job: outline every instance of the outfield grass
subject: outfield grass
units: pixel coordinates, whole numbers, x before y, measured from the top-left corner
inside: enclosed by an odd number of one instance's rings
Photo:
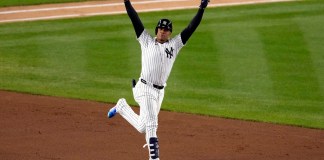
[[[54,3],[58,3],[75,2],[90,1],[92,0],[27,0],[21,1],[23,0],[1,0],[0,3],[0,7],[16,6],[33,5],[45,4]]]
[[[162,109],[174,111],[224,117],[294,125],[316,128],[324,128],[324,35],[322,27],[324,23],[324,3],[319,1],[279,3],[217,8],[207,8],[202,23],[182,51],[175,64],[174,69],[170,76]],[[126,15],[84,18],[4,24],[0,24],[0,89],[39,94],[93,100],[107,102],[115,102],[121,97],[125,97],[131,104],[135,104],[131,91],[131,78],[138,78],[140,71],[140,48],[135,36],[130,20]],[[158,19],[165,17],[172,19],[174,26],[174,33],[179,33],[189,22],[197,10],[182,10],[138,14],[147,28],[152,34]]]

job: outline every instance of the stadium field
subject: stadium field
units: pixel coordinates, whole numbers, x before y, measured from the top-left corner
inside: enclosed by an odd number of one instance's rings
[[[208,8],[203,21],[179,57],[169,78],[163,109],[172,111],[248,120],[269,122],[315,128],[324,128],[324,65],[323,48],[324,35],[321,31],[324,23],[324,3],[320,1],[299,1],[291,2],[228,7]],[[131,79],[139,77],[140,67],[139,46],[135,39],[134,31],[127,16],[123,14],[112,16],[101,16],[70,19],[0,24],[0,47],[1,67],[0,89],[30,93],[115,103],[119,97],[126,97],[132,105],[136,105],[132,98],[130,85]],[[174,34],[179,33],[189,22],[196,10],[182,10],[161,12],[139,13],[146,27],[152,34],[157,20],[163,15],[173,20],[175,28]]]

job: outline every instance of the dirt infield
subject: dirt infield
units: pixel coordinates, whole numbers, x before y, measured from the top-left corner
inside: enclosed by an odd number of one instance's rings
[[[61,160],[144,160],[148,158],[147,149],[142,148],[145,142],[144,135],[140,134],[119,116],[109,121],[106,117],[107,110],[113,105],[102,103],[62,98],[33,95],[4,91],[0,91],[0,160],[36,160],[40,159]],[[218,118],[161,111],[159,118],[159,126],[158,133],[160,141],[161,160],[250,160],[254,159],[271,160],[319,160],[324,159],[324,130],[309,129],[296,127]],[[0,8],[0,22],[9,22],[85,16],[104,14],[109,14],[110,9],[115,8],[114,13],[124,12],[123,5],[108,5],[121,2],[114,0],[104,7],[94,2],[48,5]],[[230,2],[234,5],[237,0],[223,0],[211,4],[215,6]],[[143,9],[150,8],[152,4],[136,4],[136,9]],[[197,5],[199,1],[190,1],[188,7]],[[175,7],[178,5],[173,3],[168,6]],[[246,2],[254,2],[251,0],[242,0]],[[96,6],[91,10],[89,6]],[[57,9],[63,6],[68,8]],[[134,108],[137,112],[139,108]],[[75,6],[84,6],[79,8]]]
[[[61,98],[23,94],[4,91],[0,91],[0,160],[31,160],[46,159],[57,160],[61,159],[76,160],[142,160],[147,159],[147,149],[141,148],[145,142],[144,135],[140,134],[119,115],[113,119],[107,119],[106,114],[111,105],[102,103]],[[303,128],[262,123],[250,122],[185,114],[162,111],[160,114],[158,134],[160,139],[161,155],[161,160],[250,160],[254,159],[271,160],[319,160],[324,158],[324,130],[307,129]]]
[[[28,6],[10,7],[0,8],[0,23],[4,23],[22,21],[29,21],[40,20],[53,19],[64,18],[79,17],[99,15],[105,15],[126,13],[124,5],[122,0],[108,0],[104,1],[92,1],[77,3],[51,4],[40,5],[34,6]],[[132,3],[137,12],[146,12],[153,11],[170,10],[179,9],[198,8],[200,1],[198,0],[132,0]],[[226,6],[231,5],[236,5],[258,3],[264,3],[280,1],[292,1],[290,0],[219,0],[215,1],[213,0],[209,3],[208,7]]]

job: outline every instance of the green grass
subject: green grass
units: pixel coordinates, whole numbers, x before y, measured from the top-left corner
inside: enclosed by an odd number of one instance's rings
[[[170,76],[162,109],[174,111],[223,117],[285,124],[324,129],[324,35],[322,27],[324,23],[324,3],[319,1],[303,1],[297,2],[281,3],[215,8],[208,8],[200,25],[188,43],[181,52]],[[132,78],[138,78],[140,71],[140,48],[135,36],[130,19],[124,15],[71,19],[18,23],[0,24],[0,89],[31,93],[108,102],[115,102],[121,97],[125,97],[131,104],[135,105],[130,87]],[[147,28],[152,34],[158,19],[165,17],[173,20],[174,28],[174,34],[179,33],[189,22],[197,10],[182,10],[138,14]]]
[[[92,0],[23,0],[25,1],[21,0],[1,0],[0,3],[0,7],[16,6],[31,5],[47,4],[50,3],[58,3],[75,2],[90,1]]]

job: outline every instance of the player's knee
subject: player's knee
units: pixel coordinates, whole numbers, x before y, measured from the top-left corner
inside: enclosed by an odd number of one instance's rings
[[[146,131],[146,127],[145,123],[140,123],[135,127],[138,132],[141,133],[145,133]]]
[[[140,133],[145,133],[146,131],[145,127],[141,127],[143,128],[137,128],[137,131]]]

